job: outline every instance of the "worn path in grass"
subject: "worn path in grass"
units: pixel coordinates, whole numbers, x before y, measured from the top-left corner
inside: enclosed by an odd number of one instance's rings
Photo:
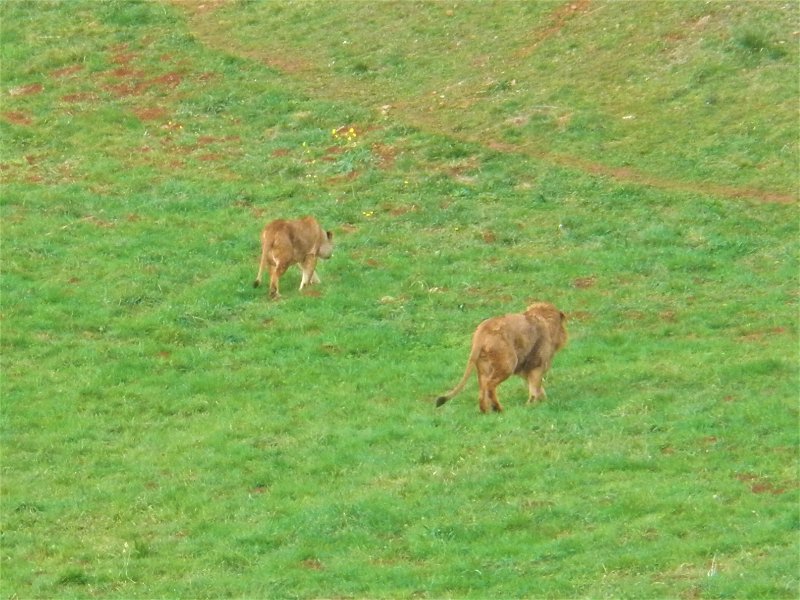
[[[655,175],[633,165],[624,167],[612,166],[586,156],[571,155],[536,145],[487,139],[483,131],[460,127],[456,130],[441,119],[437,107],[419,98],[404,98],[397,101],[390,106],[376,107],[376,111],[391,112],[392,118],[430,133],[443,134],[459,141],[480,144],[494,151],[526,155],[541,161],[613,179],[620,182],[647,186],[668,191],[687,192],[729,199],[750,200],[759,203],[795,203],[799,194],[752,187],[740,187],[705,181],[682,180]],[[233,53],[244,58],[261,62],[290,78],[303,82],[306,91],[324,98],[362,103],[367,106],[374,104],[374,90],[367,84],[361,86],[351,80],[345,85],[311,57],[294,53],[276,54],[274,50],[264,51],[257,48],[243,48],[233,43],[224,27],[215,27],[215,12],[227,3],[223,0],[211,0],[199,3],[186,0],[170,0],[186,12],[192,32],[206,45]],[[531,31],[528,42],[511,57],[511,61],[518,61],[529,56],[545,41],[558,33],[568,22],[578,17],[591,18],[592,11],[602,8],[589,0],[573,0],[556,6],[536,30]],[[466,110],[480,102],[481,91],[467,86],[447,90],[451,102]]]

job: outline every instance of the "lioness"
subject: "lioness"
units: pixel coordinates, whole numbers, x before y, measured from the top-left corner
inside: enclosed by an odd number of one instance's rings
[[[441,406],[462,390],[473,368],[477,368],[478,374],[480,411],[486,413],[491,405],[492,409],[499,412],[503,410],[496,393],[496,387],[514,373],[528,380],[529,392],[528,404],[541,400],[546,395],[542,383],[543,376],[549,370],[554,354],[565,345],[568,337],[565,326],[566,316],[550,303],[538,302],[528,306],[525,312],[490,318],[480,323],[474,334],[470,354],[464,374],[455,388],[438,398],[436,405]]]
[[[267,224],[261,233],[262,251],[259,270],[253,287],[260,285],[265,267],[269,268],[270,278],[270,297],[279,298],[279,279],[292,264],[298,264],[302,271],[300,290],[309,284],[318,283],[320,280],[315,270],[318,258],[329,259],[333,251],[333,233],[324,231],[314,217],[307,216],[296,220],[277,219]]]

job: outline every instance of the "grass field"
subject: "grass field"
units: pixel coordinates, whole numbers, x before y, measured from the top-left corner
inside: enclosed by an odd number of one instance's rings
[[[798,361],[798,119],[800,6],[790,2],[499,2],[21,1],[0,1],[2,400],[0,595],[5,598],[523,598],[795,598],[800,595]],[[499,387],[504,414],[480,415],[475,382],[441,409],[433,401],[463,373],[473,327],[489,316],[519,311],[535,299],[551,301],[569,315],[570,344],[557,356],[547,382],[548,402],[526,408],[527,387],[517,378]],[[253,286],[264,222],[311,213],[334,232],[338,250],[319,266],[321,285],[299,293],[299,271],[284,276],[280,302]]]

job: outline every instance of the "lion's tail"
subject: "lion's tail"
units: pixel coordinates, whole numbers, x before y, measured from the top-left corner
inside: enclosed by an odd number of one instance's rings
[[[446,393],[438,397],[435,406],[440,407],[455,396],[462,391],[475,365],[475,363],[479,350],[478,348],[473,348],[470,355],[463,375],[461,379],[455,387]]]
[[[267,232],[265,228],[261,235],[262,250],[260,262],[258,271],[256,279],[254,283],[254,287],[258,287],[261,284],[263,272],[266,267],[268,258],[268,254],[269,250],[267,240]]]

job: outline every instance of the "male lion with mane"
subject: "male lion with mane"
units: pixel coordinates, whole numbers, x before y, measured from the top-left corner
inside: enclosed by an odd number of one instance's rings
[[[315,271],[318,258],[327,259],[331,257],[333,250],[333,234],[329,231],[324,231],[315,218],[310,215],[296,220],[277,219],[267,224],[261,233],[262,253],[258,273],[253,287],[259,287],[264,269],[268,268],[270,276],[270,297],[279,298],[279,279],[291,265],[298,264],[303,272],[299,290],[310,284],[319,283],[320,279]]]
[[[568,337],[565,326],[566,316],[551,303],[538,302],[530,305],[525,312],[490,318],[479,324],[473,336],[472,346],[465,371],[459,383],[451,390],[437,399],[436,406],[441,406],[461,391],[473,369],[477,368],[479,388],[479,409],[485,414],[490,408],[501,413],[503,409],[498,399],[496,389],[498,385],[515,373],[527,380],[529,388],[528,404],[540,401],[546,395],[542,383],[543,377],[550,367],[555,353],[565,346]]]

